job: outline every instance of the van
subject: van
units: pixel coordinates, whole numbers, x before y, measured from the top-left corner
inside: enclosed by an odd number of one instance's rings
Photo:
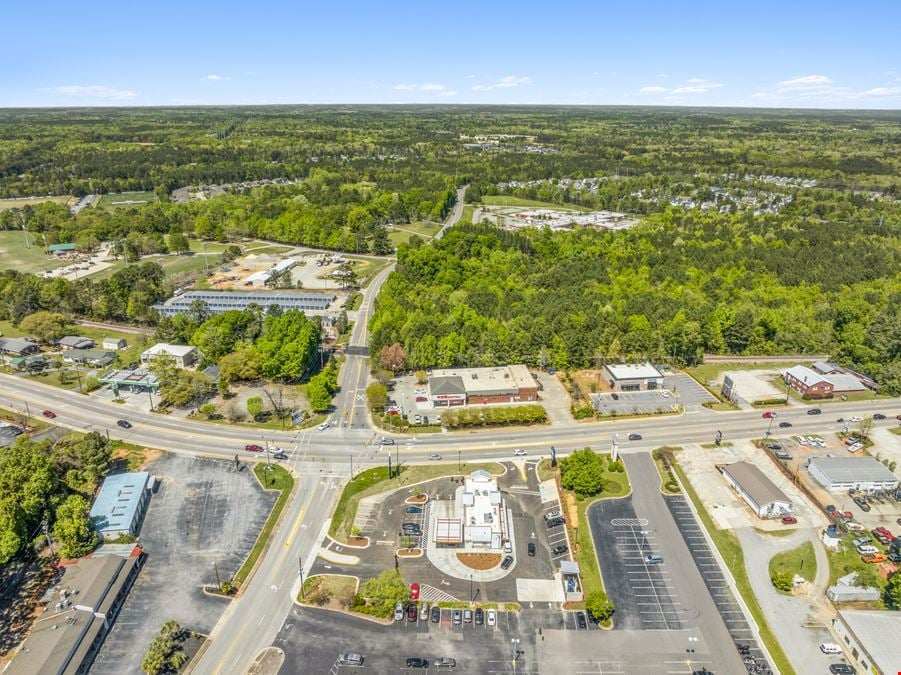
[[[661,564],[663,561],[663,557],[658,554],[646,554],[644,557],[645,564]]]

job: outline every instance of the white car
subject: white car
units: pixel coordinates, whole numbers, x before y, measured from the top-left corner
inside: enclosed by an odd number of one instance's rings
[[[845,523],[845,527],[850,531],[862,531],[866,528],[860,523],[854,521],[850,521]]]
[[[432,460],[437,461],[442,459],[441,455],[436,453],[433,453],[429,455],[429,459]]]
[[[826,642],[820,644],[820,650],[825,654],[841,654],[842,652],[840,646],[834,643],[830,643]]]
[[[797,436],[797,441],[800,445],[804,445],[804,446],[808,445],[808,440],[806,437],[802,436]]]
[[[496,609],[487,609],[487,626],[496,626]]]
[[[855,443],[847,448],[848,452],[853,453],[857,452],[863,448],[863,445],[859,443]]]
[[[337,663],[341,665],[353,667],[362,667],[365,658],[361,655],[356,653],[344,653],[339,655]]]
[[[670,392],[666,390],[661,390],[660,393],[663,398],[669,398],[670,396]]]
[[[821,438],[818,437],[814,439],[817,445],[822,448],[826,448],[827,447],[825,441]]]
[[[330,423],[328,422],[324,422],[318,426],[318,430],[322,431],[325,430],[330,427]]]
[[[848,418],[848,421],[853,423],[857,423],[862,421],[862,418],[858,416],[852,416]]]
[[[515,456],[524,456],[527,454],[525,450],[521,448],[516,448],[513,452],[514,457]]]
[[[857,552],[861,555],[869,555],[874,554],[880,551],[874,546],[868,544],[864,544],[857,547]]]

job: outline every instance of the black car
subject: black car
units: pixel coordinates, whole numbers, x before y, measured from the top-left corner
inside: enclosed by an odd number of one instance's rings
[[[132,424],[126,420],[122,419],[124,420],[119,420],[117,421],[117,425],[125,429],[128,429],[132,428]]]
[[[431,619],[432,623],[439,623],[441,616],[441,611],[439,606],[433,606],[431,610]]]
[[[874,420],[885,420],[886,416],[885,415],[880,413],[877,413],[872,416]]]
[[[285,452],[281,451],[276,451],[272,456],[273,459],[280,460],[287,460],[288,456]]]
[[[405,513],[410,514],[419,514],[423,512],[423,509],[419,507],[415,506],[409,506],[405,508]]]
[[[429,667],[429,663],[427,659],[421,658],[407,658],[406,661],[406,668],[426,669]]]
[[[587,629],[587,623],[586,618],[584,612],[579,611],[576,615],[577,624],[579,629]]]
[[[782,450],[783,448],[782,444],[776,443],[768,443],[765,447],[770,450]]]
[[[893,549],[887,555],[888,560],[892,562],[897,564],[897,563],[901,562],[901,553],[899,553]]]
[[[535,557],[536,553],[536,547],[534,543],[529,541],[528,546],[528,556],[531,557]]]
[[[410,604],[407,608],[407,618],[409,622],[416,622],[418,614],[417,608],[415,604]]]
[[[567,552],[568,550],[568,546],[564,544],[561,544],[554,547],[551,552],[553,556],[557,556]]]
[[[634,433],[630,433],[628,436],[628,440],[633,441],[635,441],[642,440],[642,436],[640,434]]]
[[[615,393],[613,393],[612,396],[613,400],[619,400],[619,395]]]
[[[502,560],[501,568],[505,570],[509,569],[512,565],[514,561],[513,557],[508,555]]]
[[[779,428],[787,428],[792,427],[792,423],[785,421],[778,423]]]
[[[483,625],[484,621],[484,610],[478,607],[475,611],[475,621],[476,625]]]
[[[822,410],[819,408],[812,408],[807,410],[807,414],[810,415],[818,415],[822,413]]]
[[[564,525],[565,521],[563,518],[554,518],[546,521],[546,524],[549,529],[555,527]]]
[[[837,663],[835,664],[831,664],[829,668],[830,672],[837,675],[856,675],[856,670],[852,667],[843,663]]]
[[[870,512],[871,508],[867,502],[861,497],[854,497],[853,501],[865,512]]]

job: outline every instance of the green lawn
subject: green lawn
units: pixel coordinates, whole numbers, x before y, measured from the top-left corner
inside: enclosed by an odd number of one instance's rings
[[[795,672],[775,635],[769,626],[750,584],[740,543],[732,530],[721,530],[716,527],[681,467],[677,462],[673,466],[686,492],[693,503],[705,528],[713,540],[723,560],[730,571],[742,596],[759,628],[761,636],[774,661],[774,666],[785,675],[791,675]]]
[[[724,372],[737,371],[767,370],[778,369],[785,369],[799,364],[795,362],[753,363],[716,363],[702,364],[685,369],[686,372],[702,384],[712,381],[718,380],[720,375]],[[780,392],[784,388],[784,384],[779,389]]]
[[[274,255],[285,253],[294,249],[294,246],[278,245],[252,243],[242,247],[246,255],[252,254],[259,255],[263,254]]]
[[[169,255],[146,257],[140,259],[139,263],[154,262],[160,265],[168,276],[172,276],[188,272],[196,272],[208,267],[213,272],[220,265],[220,251],[208,249],[206,254],[202,253],[197,253],[193,255]],[[113,263],[110,267],[93,274],[91,278],[97,280],[109,278],[117,272],[125,268],[126,264],[122,259]]]
[[[392,262],[388,260],[373,260],[360,258],[356,258],[348,255],[348,259],[352,260],[357,264],[354,264],[353,269],[357,274],[358,282],[361,288],[367,287],[374,278]]]
[[[469,204],[464,204],[463,211],[461,217],[461,221],[472,222],[472,220],[476,206]]]
[[[259,463],[254,466],[253,471],[262,486],[268,490],[279,490],[280,494],[256,541],[254,546],[232,581],[239,586],[244,582],[268,544],[269,539],[294,486],[294,479],[290,473],[282,467],[275,465],[270,466],[265,463]]]
[[[319,606],[318,598],[329,600],[334,599],[344,609],[349,609],[352,604],[353,597],[357,590],[358,584],[358,578],[350,576],[331,575],[325,574],[310,577],[304,580],[303,589],[303,594],[298,593],[297,602]]]
[[[844,537],[839,552],[827,548],[830,570],[830,584],[835,584],[838,578],[858,569],[867,568],[872,568],[873,566],[863,562],[852,541],[860,535],[851,533]],[[883,589],[886,579],[878,574],[877,588]],[[885,549],[879,542],[874,540],[871,544],[884,553]]]
[[[19,425],[25,426],[36,432],[44,431],[52,426],[43,418],[27,416],[24,412],[24,406],[22,411],[15,411],[4,408],[0,408],[0,419]],[[37,413],[37,409],[31,409],[30,412]]]
[[[441,229],[441,224],[425,221],[416,221],[408,224],[399,224],[389,228],[388,236],[392,243],[396,246],[401,243],[406,242],[415,234],[426,240],[431,238]]]
[[[31,197],[0,199],[0,211],[10,209],[22,208],[28,205],[35,205],[45,202],[54,202],[62,204],[74,204],[76,200],[75,197],[63,195],[56,195],[58,196]]]
[[[43,240],[36,234],[28,232],[30,247],[26,249],[25,242],[25,234],[21,231],[0,231],[0,269],[14,269],[20,272],[34,273],[57,268],[67,265],[70,261],[60,260],[55,257],[48,257],[45,251]]]
[[[350,535],[360,499],[403,486],[445,476],[467,475],[476,470],[484,469],[498,476],[504,472],[504,467],[496,463],[472,463],[463,462],[460,466],[450,463],[415,465],[401,465],[401,475],[389,479],[387,466],[373,468],[362,472],[346,484],[333,514],[329,534],[336,539],[343,542]]]
[[[153,192],[144,192],[138,191],[134,192],[117,193],[102,195],[97,207],[102,208],[118,208],[139,207],[150,203],[154,203],[158,201],[157,195]],[[138,203],[123,203],[125,202],[140,202]]]
[[[539,201],[509,196],[495,195],[497,196],[482,196],[482,204],[488,206],[527,207],[544,208],[569,211],[580,211],[585,212],[589,209],[570,204],[559,204]]]
[[[815,578],[817,568],[816,559],[812,543],[808,541],[796,548],[779,553],[770,560],[769,571],[771,576],[776,572],[787,572],[793,575],[798,574],[811,582]]]

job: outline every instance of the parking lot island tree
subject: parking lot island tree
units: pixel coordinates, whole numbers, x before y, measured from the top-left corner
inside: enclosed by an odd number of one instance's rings
[[[615,608],[614,604],[603,590],[594,590],[585,599],[585,608],[598,623],[606,624],[614,614]]]
[[[359,612],[384,618],[390,616],[398,602],[402,602],[408,598],[409,589],[398,571],[393,569],[383,570],[377,577],[371,578],[362,583],[357,594],[354,599],[354,610]]]

